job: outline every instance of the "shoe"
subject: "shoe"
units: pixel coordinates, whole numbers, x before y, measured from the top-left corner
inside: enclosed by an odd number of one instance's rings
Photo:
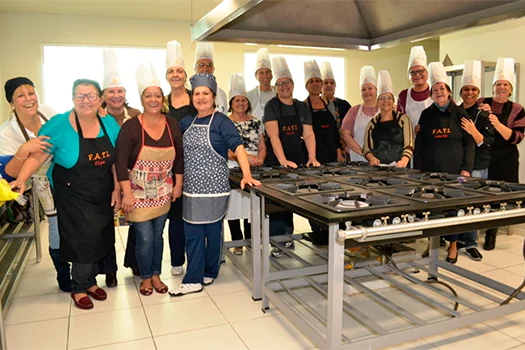
[[[139,291],[142,295],[147,296],[151,295],[153,292],[153,288],[149,288],[143,287],[143,282],[142,280],[140,287],[139,286]]]
[[[101,301],[103,301],[107,299],[107,294],[103,289],[96,287],[98,288],[93,291],[91,291],[87,290],[86,293],[90,296],[96,300]]]
[[[184,273],[184,269],[183,266],[172,266],[171,273],[174,276],[178,276],[183,274]]]
[[[239,256],[243,255],[243,247],[237,247],[233,248],[233,254]]]
[[[483,249],[487,251],[489,251],[495,249],[496,241],[496,236],[487,234],[485,237],[485,241],[483,245]]]
[[[108,273],[110,274],[106,274],[105,282],[107,287],[110,288],[116,287],[118,284],[117,277],[116,273]]]
[[[285,242],[284,247],[290,249],[295,249],[295,242],[293,241],[287,241],[289,242]]]
[[[168,292],[168,287],[161,281],[160,280],[161,285],[158,287],[153,286],[153,287],[157,293],[164,294]]]
[[[447,244],[445,239],[442,237],[440,237],[440,241],[439,243],[440,247],[446,247]]]
[[[473,247],[466,249],[466,250],[465,254],[475,261],[482,261],[483,256],[481,254],[478,250],[477,248]]]
[[[71,293],[71,297],[73,300],[76,306],[80,309],[89,310],[87,309],[92,309],[94,306],[93,302],[91,300],[88,296],[85,296],[79,299],[78,301],[74,299],[75,293]]]
[[[465,251],[465,244],[462,242],[457,241],[456,246],[457,244],[457,250],[459,251],[463,251],[461,252]]]
[[[203,288],[202,284],[198,283],[194,283],[196,284],[182,284],[173,292],[169,292],[169,295],[174,297],[178,297],[186,295],[186,294],[202,292]]]
[[[279,248],[275,247],[273,248],[272,249],[270,253],[271,256],[277,258],[281,258],[283,255],[283,253]]]
[[[205,286],[210,285],[214,282],[214,279],[209,277],[203,277],[203,283]]]
[[[52,259],[55,269],[57,273],[57,280],[60,290],[71,293],[72,289],[72,284],[70,272],[70,264],[66,262],[60,262],[59,249],[53,249],[49,248],[49,253]]]
[[[455,258],[451,258],[448,254],[447,256],[445,260],[447,260],[445,261],[452,264],[456,264],[458,260],[458,254],[460,253],[456,252],[456,254]],[[450,255],[450,250],[449,253]]]
[[[140,277],[140,272],[138,268],[132,268],[133,277],[134,276]]]

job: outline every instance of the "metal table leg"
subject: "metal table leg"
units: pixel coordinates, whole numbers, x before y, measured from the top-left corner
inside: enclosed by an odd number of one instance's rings
[[[327,338],[326,349],[339,349],[341,346],[341,341],[343,322],[343,297],[344,275],[344,244],[337,243],[336,238],[336,233],[339,227],[338,224],[331,224],[329,227],[329,248],[328,271],[328,284],[327,307]]]
[[[432,274],[432,272],[438,272],[438,266],[437,262],[439,259],[439,243],[440,237],[438,236],[433,236],[435,237],[430,237],[429,249],[429,253],[430,263],[428,268],[429,270],[428,277],[426,278],[431,279],[436,279],[435,275]]]
[[[261,268],[261,197],[257,196],[254,191],[250,191],[251,214],[250,212],[251,220],[251,242],[252,264],[252,271],[253,275],[252,280],[252,299],[255,301],[261,300],[262,296],[261,285],[262,287]]]
[[[269,229],[269,217],[265,213],[265,208],[264,197],[261,203],[261,216],[263,217],[262,232],[262,288],[264,292],[266,285],[269,281],[270,269],[270,252]],[[267,296],[263,293],[262,297],[261,306],[263,312],[269,309],[269,300]]]
[[[36,262],[40,264],[42,257],[42,252],[40,232],[40,204],[36,190],[35,185],[32,188],[33,205],[34,219],[34,234],[35,238],[36,258]]]

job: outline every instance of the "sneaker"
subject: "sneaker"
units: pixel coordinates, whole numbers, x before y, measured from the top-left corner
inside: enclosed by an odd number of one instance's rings
[[[169,295],[175,297],[183,296],[187,294],[200,292],[204,289],[203,288],[202,284],[198,283],[194,283],[196,284],[182,284],[172,292],[169,292]]]
[[[287,241],[289,242],[285,242],[284,247],[290,249],[295,249],[295,242],[293,241]]]
[[[233,248],[233,254],[238,256],[243,255],[243,247],[237,247]]]
[[[209,277],[203,277],[203,283],[205,286],[210,285],[214,282],[214,279]]]
[[[279,248],[275,247],[273,248],[272,249],[270,253],[271,256],[277,258],[281,258],[283,255],[283,253]]]
[[[474,247],[466,249],[466,250],[465,254],[475,261],[481,261],[483,257],[482,256],[478,249]]]
[[[172,266],[171,273],[174,276],[178,276],[183,274],[184,273],[184,269],[183,266]]]
[[[483,245],[483,249],[487,251],[489,251],[495,249],[496,241],[496,236],[494,235],[489,235],[487,234],[485,238],[485,241]]]

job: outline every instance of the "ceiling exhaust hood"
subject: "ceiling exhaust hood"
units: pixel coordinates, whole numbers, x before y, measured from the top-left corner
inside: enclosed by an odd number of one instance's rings
[[[278,44],[370,50],[394,46],[404,42],[415,41],[438,36],[471,27],[485,25],[525,15],[525,0],[341,0],[337,1],[327,0],[225,0],[193,25],[191,33],[192,41],[198,40],[266,44]]]

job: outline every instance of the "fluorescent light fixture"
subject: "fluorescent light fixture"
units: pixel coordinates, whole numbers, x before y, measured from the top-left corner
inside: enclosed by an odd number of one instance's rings
[[[358,49],[361,50],[368,51],[370,50],[369,46],[365,45],[358,45]]]
[[[256,46],[259,44],[255,43],[245,43],[245,45],[250,46]]]
[[[416,43],[418,42],[427,40],[433,38],[431,37],[423,37],[425,38],[416,39],[409,41],[412,43]]]
[[[345,51],[345,49],[341,48],[320,47],[310,46],[289,45],[283,45],[279,44],[276,46],[286,48],[310,49],[322,50],[341,51]]]

